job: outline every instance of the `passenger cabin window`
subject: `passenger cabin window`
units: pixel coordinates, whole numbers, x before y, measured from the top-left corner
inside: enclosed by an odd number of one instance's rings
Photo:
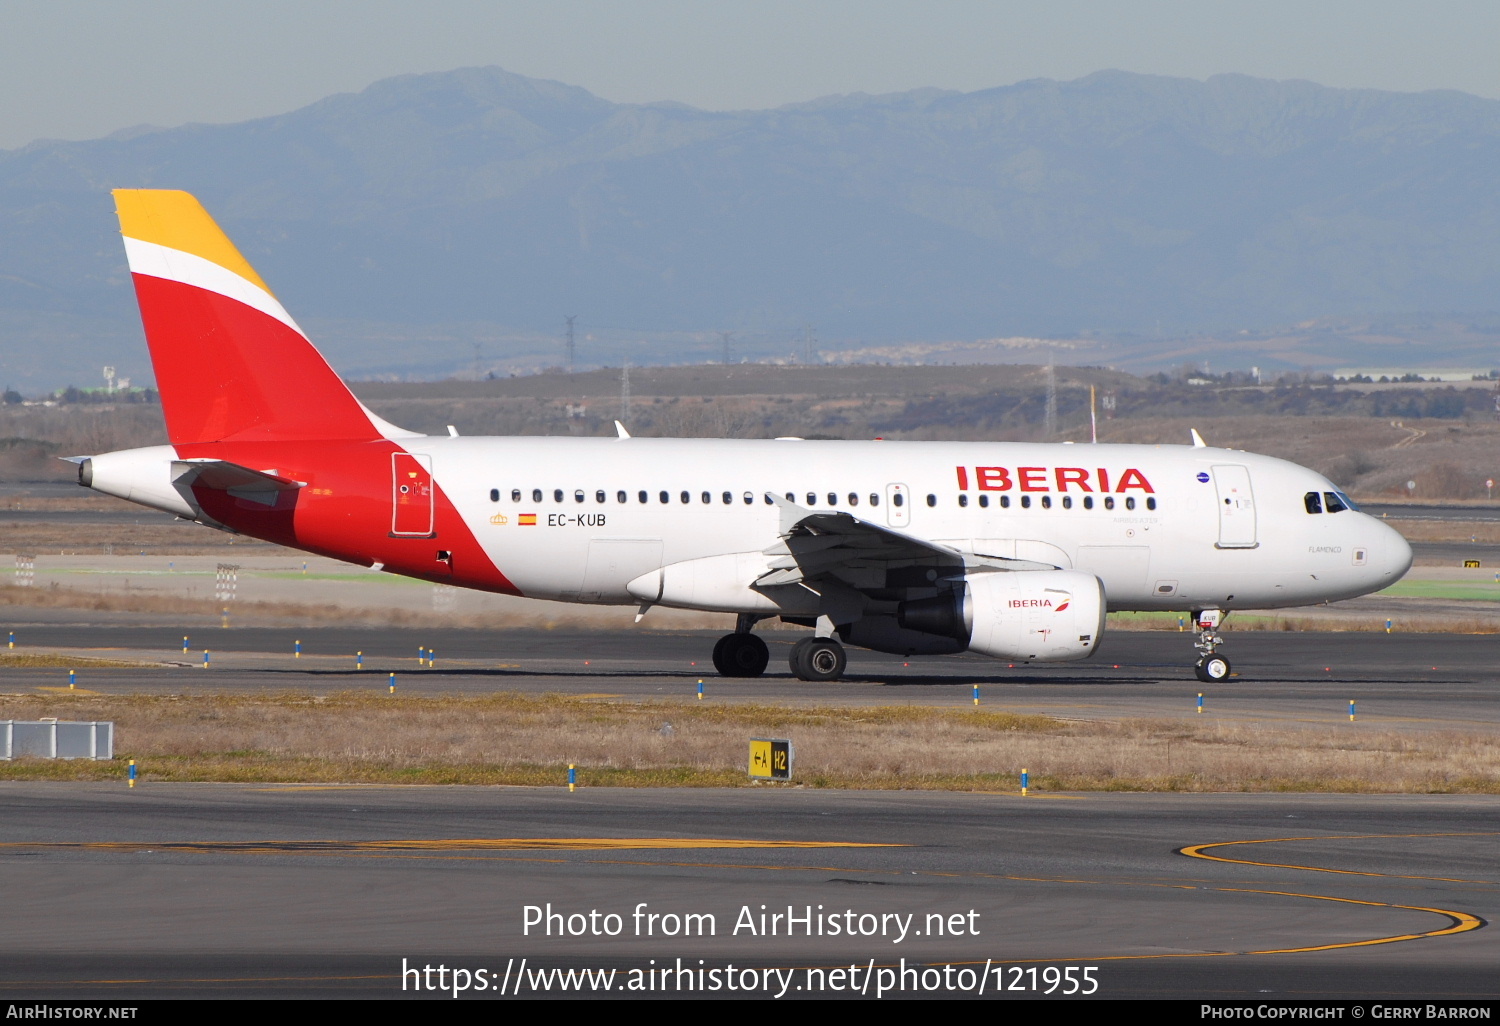
[[[815,493],[809,492],[806,496],[806,505],[809,507],[814,507],[817,503],[817,498]]]
[[[541,489],[537,488],[532,490],[532,501],[538,503],[543,502],[543,494]]]
[[[1125,508],[1128,510],[1134,510],[1136,505],[1134,497],[1127,497],[1125,500]]]
[[[1115,507],[1115,500],[1113,496],[1106,496],[1104,499],[1104,508],[1107,510],[1113,510]]]
[[[743,492],[743,503],[747,505],[752,505],[754,500],[753,492],[748,491]]]
[[[623,490],[618,490],[616,496],[617,503],[622,504],[626,503],[628,500],[627,492]]]
[[[581,489],[576,489],[574,494],[575,502],[580,503],[585,502],[585,492]]]
[[[1001,508],[1009,508],[1011,503],[1009,495],[1002,495],[999,500]],[[988,497],[981,497],[982,504],[987,504],[986,499]]]
[[[596,490],[595,497],[597,503],[602,503],[606,502],[606,494],[604,490]]]
[[[1024,495],[1020,497],[1020,504],[1022,508],[1029,508],[1031,505],[1031,497],[1028,495]]]
[[[892,502],[896,507],[900,507],[904,505],[904,495],[898,492],[892,496]]]
[[[960,507],[967,507],[968,503],[968,498],[967,494],[960,493],[958,497],[958,503]]]
[[[1093,497],[1091,496],[1084,496],[1082,500],[1083,508],[1086,509],[1092,509],[1094,504]]]
[[[492,502],[498,502],[500,499],[500,492],[497,488],[490,491],[490,498]]]
[[[869,502],[871,506],[878,506],[880,501],[878,493],[871,493],[869,497]]]
[[[859,503],[859,497],[857,493],[850,492],[848,496],[848,501],[850,506],[857,506]]]
[[[1341,501],[1340,497],[1337,493],[1330,492],[1324,493],[1325,505],[1327,513],[1335,513],[1340,511],[1344,511],[1348,507]]]
[[[649,493],[643,489],[638,492],[638,502],[644,504],[648,502],[649,498]]]
[[[687,505],[691,500],[690,494],[687,490],[680,491],[680,502]]]
[[[1063,496],[1061,501],[1064,509],[1068,509],[1072,508],[1072,498],[1069,496]]]
[[[1148,497],[1146,500],[1146,505],[1148,510],[1155,510],[1157,507],[1157,500],[1153,497]]]
[[[836,493],[831,492],[827,495],[829,507],[836,506],[838,501]]]
[[[561,489],[554,489],[554,501],[560,503],[564,500],[564,491]]]
[[[732,492],[724,491],[721,497],[723,504],[728,505],[732,504],[733,500]]]
[[[707,491],[701,492],[701,502],[704,504],[709,504],[712,500],[711,494]]]
[[[926,497],[926,502],[929,507],[935,507],[937,503],[937,497],[933,494],[929,493]]]
[[[659,492],[659,502],[663,504],[669,503],[670,499],[669,493],[664,490]]]
[[[1040,500],[1042,508],[1051,508],[1052,503],[1050,495],[1043,495]]]
[[[522,498],[522,494],[521,489],[517,488],[511,490],[511,502],[520,502]]]
[[[1320,494],[1314,491],[1306,493],[1304,497],[1304,503],[1305,509],[1308,514],[1320,514],[1323,512]]]

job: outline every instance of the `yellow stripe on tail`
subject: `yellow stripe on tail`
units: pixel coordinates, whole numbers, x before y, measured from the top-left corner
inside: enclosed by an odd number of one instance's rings
[[[271,295],[271,291],[195,197],[184,191],[118,189],[113,191],[123,236],[159,245],[191,254],[216,264],[248,280]]]

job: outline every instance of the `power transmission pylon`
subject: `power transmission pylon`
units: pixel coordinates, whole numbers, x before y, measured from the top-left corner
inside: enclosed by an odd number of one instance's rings
[[[628,425],[631,414],[631,390],[628,357],[622,361],[620,407],[620,422]]]
[[[1056,429],[1056,417],[1057,413],[1055,368],[1052,356],[1049,352],[1049,359],[1046,374],[1046,392],[1044,422],[1044,437],[1049,439],[1054,436]]]

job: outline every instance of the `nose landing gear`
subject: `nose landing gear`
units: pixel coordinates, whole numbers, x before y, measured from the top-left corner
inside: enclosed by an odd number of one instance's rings
[[[1218,630],[1226,614],[1217,608],[1193,612],[1195,639],[1195,648],[1202,654],[1195,666],[1195,674],[1200,681],[1207,683],[1222,681],[1230,676],[1231,665],[1227,659],[1215,653],[1217,648],[1224,641]]]

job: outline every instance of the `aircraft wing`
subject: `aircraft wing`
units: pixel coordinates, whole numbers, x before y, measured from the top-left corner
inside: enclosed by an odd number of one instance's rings
[[[883,527],[841,511],[813,511],[771,493],[781,515],[778,543],[763,551],[772,558],[769,570],[754,582],[760,589],[834,578],[865,594],[888,591],[905,583],[918,586],[976,571],[1013,571],[1057,569],[1050,564],[978,555]]]

